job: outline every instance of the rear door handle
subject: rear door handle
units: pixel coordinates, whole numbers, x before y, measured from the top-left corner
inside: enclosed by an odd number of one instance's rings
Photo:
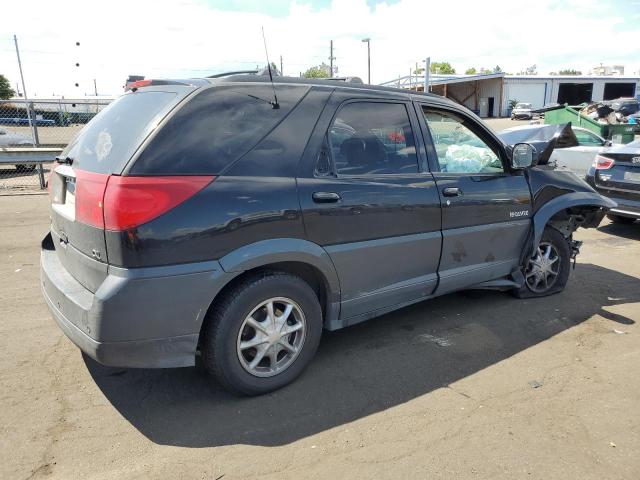
[[[443,196],[448,197],[454,197],[462,195],[462,191],[457,187],[448,187],[443,189]]]
[[[314,192],[312,196],[313,201],[317,203],[333,203],[338,202],[341,198],[339,194],[334,192]]]

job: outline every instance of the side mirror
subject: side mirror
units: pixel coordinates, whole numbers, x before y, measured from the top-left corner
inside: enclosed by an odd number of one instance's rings
[[[531,145],[527,143],[519,143],[514,145],[512,152],[511,160],[511,164],[512,168],[517,169],[524,169],[532,166],[537,155],[536,149]]]
[[[607,147],[611,147],[613,144],[611,140],[605,140],[604,144],[603,146]]]

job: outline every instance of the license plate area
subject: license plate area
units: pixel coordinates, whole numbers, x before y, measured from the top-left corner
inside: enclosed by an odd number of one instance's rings
[[[624,172],[624,180],[640,183],[640,172],[633,172],[628,171]]]
[[[65,218],[71,221],[75,221],[75,207],[76,177],[74,171],[70,166],[62,165],[56,168],[50,180],[51,184],[52,208]]]

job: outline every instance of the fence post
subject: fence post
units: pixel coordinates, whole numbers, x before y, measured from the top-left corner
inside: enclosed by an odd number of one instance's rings
[[[32,126],[35,145],[36,148],[40,146],[39,135],[37,124],[37,119],[35,109],[32,101],[26,106],[30,111],[32,122]],[[40,187],[43,191],[46,187],[43,166],[42,162],[37,164]]]

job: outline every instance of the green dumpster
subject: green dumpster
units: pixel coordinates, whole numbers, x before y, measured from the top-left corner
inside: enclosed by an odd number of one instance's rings
[[[613,140],[617,143],[628,143],[634,140],[634,125],[626,124],[617,124],[613,125],[607,124],[602,124],[592,119],[582,115],[574,108],[566,106],[555,109],[546,111],[544,116],[545,124],[559,124],[571,122],[573,126],[581,127],[593,132],[604,138]]]

